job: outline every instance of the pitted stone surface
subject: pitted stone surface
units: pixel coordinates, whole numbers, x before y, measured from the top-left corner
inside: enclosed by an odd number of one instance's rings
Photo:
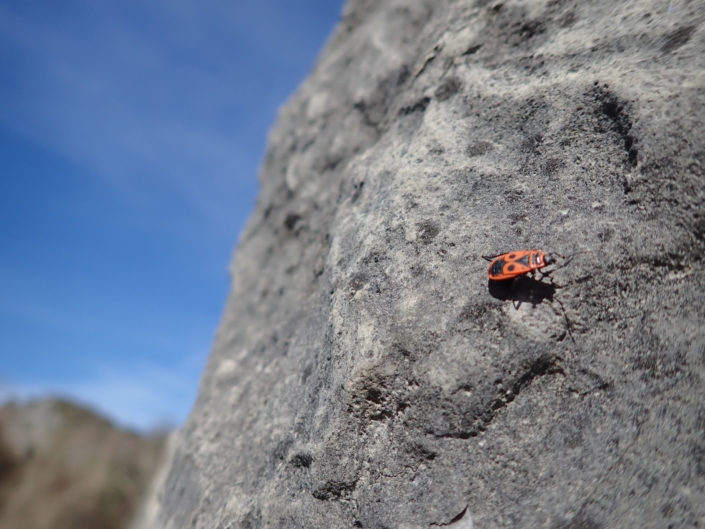
[[[232,267],[233,287],[193,413],[183,429],[161,496],[159,523],[163,528],[334,528],[509,527],[567,529],[695,527],[705,525],[705,274],[702,261],[705,249],[705,9],[700,1],[456,0],[351,0],[311,75],[280,113],[261,172],[260,201],[240,241]],[[488,285],[484,256],[526,247],[579,256],[552,276],[559,288],[527,278],[509,285]]]

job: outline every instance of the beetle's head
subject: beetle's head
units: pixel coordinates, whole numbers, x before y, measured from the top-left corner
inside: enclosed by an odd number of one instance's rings
[[[544,261],[546,266],[551,265],[557,262],[556,258],[554,255],[550,254],[546,254],[544,257]]]

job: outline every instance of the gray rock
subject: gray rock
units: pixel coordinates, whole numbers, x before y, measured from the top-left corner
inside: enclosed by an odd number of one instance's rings
[[[141,505],[138,505],[137,511],[127,527],[130,529],[151,529],[158,525],[157,518],[159,514],[162,500],[161,492],[174,460],[174,453],[178,444],[178,432],[170,432],[165,439],[165,444],[163,453],[161,458],[150,481],[148,489],[143,498]]]
[[[700,0],[578,1],[351,0],[313,72],[281,112],[262,167],[259,203],[240,241],[232,268],[233,286],[195,408],[184,429],[162,492],[159,521],[165,528],[337,528],[506,527],[567,529],[696,527],[705,525],[705,275],[702,261],[705,254],[705,10]],[[579,255],[549,278],[489,285],[482,256],[526,247]]]

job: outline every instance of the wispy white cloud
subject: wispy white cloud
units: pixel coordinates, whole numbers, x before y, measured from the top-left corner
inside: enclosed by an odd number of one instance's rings
[[[304,76],[331,25],[330,9],[322,16],[324,3],[339,12],[343,0],[201,0],[170,0],[105,2],[73,0],[58,3],[0,2],[0,127],[24,138],[86,170],[81,176],[109,189],[121,206],[106,212],[96,210],[106,204],[78,192],[60,204],[61,213],[91,225],[108,223],[114,241],[130,240],[119,247],[130,259],[105,252],[100,259],[51,261],[52,256],[79,251],[84,232],[49,232],[52,238],[24,240],[25,232],[16,237],[22,247],[55,245],[53,251],[35,252],[47,260],[15,259],[12,248],[0,254],[0,316],[18,328],[14,342],[30,350],[34,361],[46,354],[47,362],[66,366],[56,378],[27,377],[0,391],[25,398],[56,393],[90,403],[120,422],[142,428],[162,419],[180,423],[191,405],[206,352],[191,363],[177,359],[196,344],[210,339],[218,316],[194,303],[212,283],[225,283],[226,259],[255,197],[257,168],[276,110]],[[152,276],[127,273],[141,266],[141,259],[152,260],[150,273],[174,279],[160,282]],[[151,350],[159,360],[134,365],[133,359]],[[45,211],[28,211],[23,218],[48,222]],[[174,365],[165,365],[162,358],[174,351]],[[189,267],[192,280],[173,271]],[[68,375],[77,364],[83,369],[80,376]],[[0,356],[7,360],[12,348],[5,346]],[[31,373],[33,365],[13,372]],[[108,271],[98,268],[111,259]],[[164,292],[180,292],[166,300]],[[41,340],[27,340],[35,331]],[[95,354],[95,365],[85,360]]]
[[[232,203],[244,192],[251,195],[267,127],[278,104],[293,86],[284,86],[274,69],[290,60],[304,61],[295,35],[281,3],[265,2],[254,8],[251,2],[174,2],[105,4],[85,1],[70,3],[76,14],[63,18],[51,12],[42,17],[0,6],[0,43],[23,66],[10,70],[18,76],[0,85],[0,121],[7,127],[87,167],[134,201],[163,200],[169,191],[215,228],[223,226],[232,231],[233,218]]]
[[[181,355],[184,348],[192,347],[204,339],[212,339],[218,321],[212,320],[212,312],[186,306],[165,306],[161,304],[151,307],[144,303],[137,309],[127,310],[121,305],[111,306],[105,298],[82,299],[58,297],[52,300],[47,294],[48,286],[37,283],[21,270],[14,270],[0,263],[0,318],[22,320],[47,333],[68,333],[81,338],[83,342],[99,337],[107,342],[117,342],[154,351],[171,350]],[[96,370],[100,369],[100,363],[89,367]],[[9,352],[3,351],[0,355],[0,359]],[[84,343],[79,349],[85,349]]]
[[[134,365],[127,371],[124,366],[117,368],[105,365],[89,377],[75,380],[49,380],[27,384],[12,384],[0,381],[0,403],[12,400],[24,401],[37,398],[54,397],[66,398],[93,409],[121,426],[145,432],[157,427],[177,426],[183,423],[195,400],[196,390],[194,383],[194,373],[201,373],[206,357],[205,353],[191,355],[176,365],[166,367],[149,364]]]

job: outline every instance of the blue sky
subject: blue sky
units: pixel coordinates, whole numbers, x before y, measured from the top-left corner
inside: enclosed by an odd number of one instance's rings
[[[257,172],[277,109],[305,78],[341,13],[342,0],[169,0],[98,2],[91,0],[0,0],[0,398],[22,398],[50,394],[69,396],[98,409],[121,424],[141,429],[182,422],[191,407],[229,287],[227,267],[239,235],[257,194]]]

